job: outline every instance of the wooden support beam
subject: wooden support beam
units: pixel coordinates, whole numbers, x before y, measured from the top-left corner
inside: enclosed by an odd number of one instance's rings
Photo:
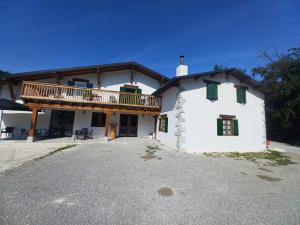
[[[130,83],[133,84],[134,71],[132,69],[131,72]]]
[[[59,75],[55,72],[53,72],[56,82],[56,84],[60,84],[60,79]]]
[[[160,113],[160,109],[157,109],[157,111],[145,111],[140,109],[136,109],[116,108],[109,107],[93,106],[87,106],[81,105],[83,106],[75,105],[70,105],[59,103],[52,103],[54,104],[48,103],[42,103],[36,102],[38,103],[30,103],[32,102],[24,104],[30,108],[53,108],[57,109],[76,110],[84,110],[88,111],[89,110],[93,111],[106,112],[110,112],[129,113],[143,114],[152,115],[159,115]]]
[[[158,116],[154,116],[154,126],[153,139],[157,139],[157,126]]]
[[[101,72],[100,68],[97,68],[97,88],[100,89],[101,89]]]
[[[105,138],[107,138],[108,140],[109,136],[109,125],[111,112],[106,112],[106,116],[105,127]]]
[[[29,132],[29,137],[33,138],[35,133],[37,118],[38,113],[38,109],[37,108],[33,108],[35,109],[32,109],[31,124]]]
[[[12,83],[9,83],[8,86],[10,94],[12,100],[15,101],[16,99],[16,98],[13,87]]]

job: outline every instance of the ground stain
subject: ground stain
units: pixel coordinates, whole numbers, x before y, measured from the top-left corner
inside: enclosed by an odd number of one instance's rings
[[[258,175],[256,176],[264,180],[272,182],[277,182],[283,180],[282,178],[276,178],[268,176],[262,175]]]
[[[257,168],[260,170],[273,173],[273,171],[266,168]]]
[[[156,156],[151,154],[146,154],[143,156],[140,157],[144,159],[144,161],[150,160],[156,158]]]
[[[241,173],[239,174],[246,175],[248,174],[244,172],[240,172]]]
[[[173,195],[174,194],[173,190],[167,187],[164,187],[158,190],[158,194],[160,194],[160,195],[168,197]]]

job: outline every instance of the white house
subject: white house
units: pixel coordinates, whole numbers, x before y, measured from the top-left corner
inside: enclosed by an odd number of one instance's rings
[[[26,105],[32,112],[2,110],[1,116],[2,139],[7,136],[7,128],[13,129],[14,137],[21,138],[28,135],[28,139],[32,141],[35,137],[46,136],[56,137],[74,135],[84,128],[90,132],[94,138],[103,138],[107,139],[121,136],[150,137],[156,138],[163,143],[181,151],[190,152],[229,151],[258,151],[266,148],[266,136],[264,102],[264,95],[267,91],[261,84],[235,69],[194,74],[188,74],[188,67],[184,63],[184,58],[180,57],[180,64],[176,70],[176,77],[170,79],[146,67],[134,62],[112,64],[22,73],[12,75],[0,80],[0,95],[2,99],[9,99]]]
[[[228,151],[257,151],[266,149],[266,133],[265,118],[264,97],[267,90],[258,82],[252,79],[236,69],[231,69],[218,72],[215,71],[188,75],[188,67],[185,65],[181,57],[180,64],[177,68],[176,77],[172,78],[169,82],[153,94],[162,96],[162,105],[160,119],[160,125],[157,138],[167,145],[182,151],[189,152]],[[167,128],[163,127],[167,123]]]

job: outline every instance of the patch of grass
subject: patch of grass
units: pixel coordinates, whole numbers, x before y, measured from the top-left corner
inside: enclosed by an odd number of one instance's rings
[[[222,156],[222,153],[218,152],[208,152],[210,153],[204,152],[203,154],[208,157],[218,158]]]
[[[242,160],[245,159],[251,161],[256,162],[259,160],[266,160],[268,161],[268,165],[274,166],[279,165],[283,165],[294,164],[296,163],[292,161],[289,156],[280,152],[271,150],[267,150],[269,151],[259,152],[247,152],[243,153],[237,152],[219,153],[215,152],[209,153],[204,153],[204,155],[211,157],[217,158],[218,157],[224,156],[238,160]]]
[[[71,148],[76,146],[76,144],[69,144],[71,145],[67,145],[59,148],[53,151],[52,151],[45,155],[37,158],[34,160],[37,160],[45,158],[50,156],[58,152]]]
[[[146,145],[145,153],[147,153],[143,156],[140,157],[144,159],[144,161],[146,161],[152,159],[157,158],[157,156],[155,154],[157,150],[162,150],[156,145],[148,145],[147,147]]]

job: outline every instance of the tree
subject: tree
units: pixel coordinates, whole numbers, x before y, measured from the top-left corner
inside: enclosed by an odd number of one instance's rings
[[[292,48],[282,55],[274,48],[274,53],[270,54],[266,51],[262,52],[262,57],[266,60],[266,64],[260,67],[254,68],[252,69],[253,75],[260,75],[265,85],[274,93],[266,97],[267,134],[269,139],[299,144],[300,140],[300,48]]]
[[[0,70],[0,80],[4,80],[10,73],[9,72]]]
[[[229,68],[223,65],[219,64],[215,64],[213,68],[213,71],[220,72],[225,70],[234,69],[232,68]],[[243,73],[246,73],[246,70],[244,69],[238,68],[234,68],[235,69]]]

